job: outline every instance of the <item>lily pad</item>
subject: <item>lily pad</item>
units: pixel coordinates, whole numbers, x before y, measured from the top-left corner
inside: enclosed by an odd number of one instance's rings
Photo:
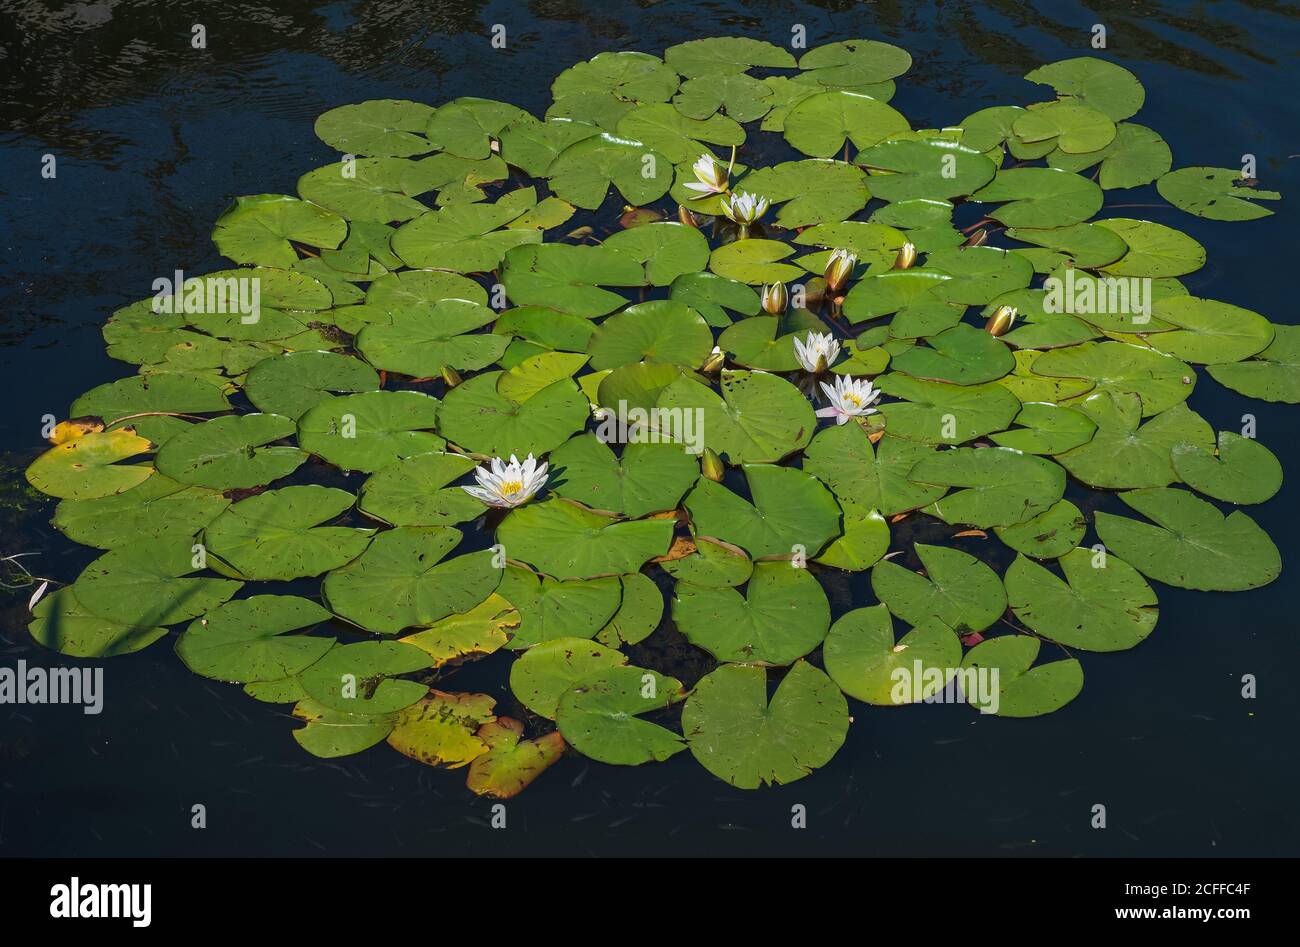
[[[670,159],[642,141],[620,138],[604,132],[575,142],[558,155],[546,172],[550,185],[557,196],[579,207],[595,210],[601,206],[612,185],[626,201],[635,205],[648,204],[663,196],[672,184],[674,165]]]
[[[498,391],[498,383],[505,373],[491,372],[476,376],[448,392],[440,411],[440,429],[447,438],[464,450],[487,456],[507,457],[517,455],[522,458],[529,454],[540,456],[554,449],[583,427],[589,415],[589,403],[570,378],[561,379],[533,394],[521,403],[506,397]]]
[[[47,495],[68,499],[83,500],[110,496],[128,491],[146,481],[155,471],[147,464],[123,465],[118,462],[151,450],[155,446],[130,428],[90,433],[71,441],[59,444],[46,451],[26,469],[27,481]]]
[[[870,186],[873,196],[892,202],[919,199],[943,199],[972,194],[992,180],[997,172],[997,166],[980,152],[953,142],[940,139],[914,141],[890,140],[860,151],[855,160],[857,164],[892,172],[871,176]]]
[[[388,738],[389,745],[404,755],[430,766],[460,768],[487,753],[488,744],[478,735],[484,726],[494,723],[496,718],[492,711],[495,700],[484,694],[458,694],[432,690],[427,697],[401,711]]]
[[[1204,444],[1178,443],[1171,450],[1171,461],[1178,478],[1202,494],[1227,502],[1242,504],[1262,503],[1275,495],[1282,485],[1283,475],[1281,464],[1273,453],[1255,440],[1222,430],[1218,435],[1217,453]]]
[[[701,411],[696,428],[704,433],[705,445],[733,464],[774,462],[807,445],[816,426],[812,408],[796,388],[777,376],[757,372],[723,371],[721,381],[722,397],[709,387],[685,375],[670,384],[659,395],[657,408]]]
[[[605,320],[592,335],[589,345],[592,367],[598,370],[611,369],[643,361],[661,361],[680,365],[686,368],[697,368],[708,355],[713,345],[713,335],[702,316],[682,303],[669,300],[657,300],[633,305]]]
[[[896,640],[890,613],[884,604],[852,610],[837,620],[827,636],[823,652],[827,672],[845,694],[870,704],[881,706],[899,706],[925,699],[945,687],[961,658],[961,642],[951,628],[936,620],[930,620]]]
[[[1300,403],[1300,327],[1275,325],[1273,342],[1254,358],[1232,364],[1211,364],[1207,369],[1211,377],[1227,387],[1247,396],[1273,402]]]
[[[1179,479],[1172,465],[1171,452],[1178,445],[1196,446],[1203,449],[1213,449],[1213,430],[1202,418],[1181,404],[1164,411],[1139,427],[1142,411],[1141,402],[1136,395],[1103,390],[1089,396],[1078,407],[1098,425],[1092,441],[1058,456],[1059,463],[1077,478],[1093,487],[1114,488],[1163,487]]]
[[[701,479],[686,498],[685,506],[698,533],[724,540],[742,548],[753,558],[795,556],[802,547],[803,555],[813,556],[839,533],[840,510],[829,490],[814,477],[797,469],[764,464],[746,464],[743,468],[752,498],[752,503],[711,480]]]
[[[920,575],[891,561],[881,561],[872,569],[872,589],[893,614],[915,627],[937,620],[960,634],[982,631],[1002,616],[1007,606],[1006,592],[999,577],[983,562],[960,550],[917,543],[914,548],[925,569],[925,575]]]
[[[840,691],[825,674],[801,660],[784,676],[769,704],[767,694],[767,673],[763,668],[738,664],[723,665],[699,681],[682,713],[682,727],[694,757],[710,772],[739,789],[794,782],[829,762],[844,743],[849,721],[847,705]]]
[[[510,685],[512,693],[531,711],[548,719],[554,719],[561,696],[576,683],[604,671],[626,665],[629,658],[618,650],[583,638],[559,637],[529,647],[510,668]]]
[[[967,385],[961,386],[912,378],[897,372],[879,377],[876,384],[887,394],[907,400],[882,403],[880,409],[890,434],[929,444],[959,444],[1007,427],[1022,408],[1019,400],[1008,390],[996,384]]]
[[[705,588],[684,583],[677,587],[672,607],[673,621],[690,642],[724,662],[731,661],[786,666],[821,645],[830,624],[830,608],[820,584],[807,570],[785,562],[756,563],[743,595],[734,588]]]
[[[985,669],[998,672],[996,696],[989,700],[981,700],[979,695],[967,693],[967,701],[983,711],[1006,717],[1026,717],[1039,716],[1057,710],[1075,698],[1082,689],[1083,677],[1081,665],[1073,658],[1047,663],[1031,668],[1040,648],[1039,639],[1022,635],[1007,635],[983,642],[967,653],[962,663],[963,669]]]
[[[501,717],[480,727],[475,736],[488,746],[488,751],[470,761],[467,782],[468,788],[478,795],[502,799],[512,798],[520,793],[544,771],[561,758],[566,745],[559,731],[553,731],[533,739],[521,739],[524,729],[522,724],[510,718]]]
[[[557,494],[577,501],[591,508],[634,517],[641,517],[653,512],[674,509],[682,497],[699,476],[699,462],[676,444],[646,443],[629,443],[623,449],[621,457],[616,457],[612,449],[592,434],[583,434],[570,440],[552,453],[549,460],[553,472],[551,488]]]
[[[1248,515],[1236,510],[1225,517],[1213,505],[1185,491],[1169,488],[1135,490],[1120,494],[1121,499],[1139,513],[1153,521],[1154,525],[1103,512],[1096,513],[1095,526],[1105,546],[1152,579],[1179,587],[1216,591],[1233,591],[1260,587],[1273,581],[1281,571],[1280,554],[1270,538]]]
[[[155,626],[175,624],[200,615],[222,604],[238,591],[244,583],[190,575],[201,570],[188,539],[145,540],[120,546],[102,555],[86,567],[72,587],[76,601],[89,613],[146,633]]]
[[[842,502],[876,510],[887,516],[919,508],[939,499],[946,491],[946,487],[914,482],[907,475],[916,464],[934,453],[934,448],[887,434],[873,447],[868,435],[858,424],[846,424],[824,429],[817,434],[806,452],[803,469],[825,482]]]
[[[620,607],[622,590],[620,579],[609,577],[596,579],[562,581],[546,576],[539,576],[520,566],[508,566],[501,583],[500,594],[519,610],[521,623],[509,645],[512,649],[519,650],[561,637],[591,638],[604,628]]]
[[[640,286],[646,278],[642,266],[634,257],[604,248],[549,244],[518,247],[507,253],[502,274],[502,281],[511,300],[517,305],[545,306],[587,317],[603,316],[625,304],[626,299],[600,286]]]
[[[295,432],[294,420],[280,415],[256,413],[221,417],[188,428],[167,441],[159,451],[156,461],[160,472],[176,481],[223,490],[264,485],[292,473],[308,458],[300,448],[273,443],[292,436]]]
[[[784,135],[789,144],[801,152],[814,157],[831,157],[840,152],[849,140],[859,149],[866,149],[896,134],[910,130],[910,125],[905,116],[887,104],[869,96],[840,89],[810,96],[791,109],[784,122]]]
[[[1109,218],[1096,221],[1097,225],[1111,230],[1120,236],[1129,247],[1129,251],[1117,261],[1103,268],[1106,273],[1118,276],[1158,278],[1180,276],[1198,270],[1205,263],[1205,250],[1196,240],[1177,230],[1157,223],[1126,218]]]
[[[1008,546],[1024,555],[1039,559],[1054,559],[1066,554],[1081,542],[1087,529],[1087,521],[1076,505],[1067,500],[1061,500],[1044,512],[1021,523],[995,529],[996,535]]]
[[[477,605],[463,613],[451,614],[400,640],[418,647],[432,656],[435,668],[460,663],[472,657],[480,657],[493,653],[508,643],[511,635],[521,624],[520,612],[500,595],[494,592]]]
[[[1115,121],[1130,117],[1140,109],[1145,99],[1145,92],[1139,80],[1129,71],[1113,63],[1092,56],[1062,60],[1037,68],[1024,76],[1028,81],[1051,86],[1065,100],[1087,105],[1102,111]]]
[[[256,407],[263,412],[298,419],[310,408],[330,397],[330,393],[350,393],[378,390],[379,378],[374,370],[358,359],[336,353],[304,351],[291,352],[261,361],[250,370],[244,386],[245,392]]]
[[[313,664],[335,645],[335,638],[290,633],[330,620],[330,613],[315,602],[292,595],[261,595],[224,604],[193,623],[177,642],[177,653],[191,671],[213,679],[238,682],[272,681],[296,675]]]
[[[560,696],[555,717],[560,733],[574,749],[591,759],[617,765],[637,765],[651,761],[662,761],[686,748],[681,736],[665,728],[642,719],[640,715],[665,708],[683,699],[686,693],[678,680],[644,668],[627,666],[605,669],[576,683]]]
[[[597,640],[611,647],[616,647],[622,644],[637,644],[655,632],[661,621],[664,609],[663,597],[654,581],[644,574],[639,572],[622,576],[620,580],[622,587],[622,599],[618,610],[608,624],[597,633]]]
[[[1239,170],[1208,167],[1190,167],[1164,174],[1157,182],[1157,189],[1162,197],[1186,212],[1209,219],[1226,221],[1251,220],[1271,215],[1273,210],[1253,202],[1260,200],[1278,200],[1282,196],[1277,192],[1240,185],[1243,176]]]
[[[443,452],[429,452],[401,459],[373,474],[362,484],[359,507],[363,513],[395,526],[447,526],[477,518],[484,510],[482,503],[457,486],[447,486],[475,468],[475,461],[461,455]]]
[[[501,578],[501,569],[493,564],[495,554],[488,550],[446,558],[459,543],[463,534],[451,527],[402,527],[379,533],[359,558],[327,575],[321,589],[331,610],[372,632],[393,633],[412,627],[427,626],[451,614],[464,612],[485,600],[495,590]]]
[[[972,200],[980,202],[1008,202],[985,213],[1009,227],[1032,228],[1059,228],[1086,221],[1100,210],[1103,202],[1102,191],[1098,185],[1084,177],[1054,168],[1015,168],[999,170],[992,182],[972,195]]]
[[[32,638],[42,646],[66,655],[85,658],[108,657],[135,652],[166,636],[167,628],[149,625],[145,616],[123,620],[103,617],[90,611],[78,599],[72,585],[51,592],[40,600],[32,610],[33,618],[28,627]]]
[[[429,152],[435,147],[423,134],[427,127],[434,110],[425,104],[402,100],[383,99],[342,106],[329,110],[317,118],[314,130],[318,137],[333,149],[343,153],[400,157],[408,157]]]
[[[669,520],[618,521],[563,500],[555,499],[513,510],[498,529],[498,541],[505,546],[509,558],[532,565],[542,572],[560,578],[589,578],[637,571],[645,562],[666,551],[671,541],[673,522]]]
[[[419,377],[438,376],[446,366],[461,370],[477,370],[487,367],[500,357],[509,343],[508,338],[494,333],[474,333],[496,319],[496,311],[468,300],[448,299],[439,301],[429,310],[408,310],[393,312],[391,324],[367,325],[356,337],[356,349],[376,368]]]
[[[406,457],[441,449],[446,442],[431,431],[437,421],[439,405],[436,398],[414,391],[373,391],[333,398],[310,408],[298,421],[298,439],[302,449],[346,470],[377,471]]]
[[[1050,460],[1007,448],[958,448],[935,453],[917,463],[908,475],[912,481],[956,489],[929,506],[925,510],[949,523],[967,524],[981,528],[1014,525],[1044,512],[1062,498],[1066,480],[1065,471]]]

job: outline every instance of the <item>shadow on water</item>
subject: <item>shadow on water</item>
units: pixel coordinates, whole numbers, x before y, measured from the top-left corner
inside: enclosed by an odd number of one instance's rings
[[[1108,196],[1107,215],[1141,215],[1185,229],[1208,247],[1208,266],[1185,281],[1193,294],[1228,300],[1283,322],[1295,321],[1288,270],[1300,190],[1296,50],[1300,48],[1300,8],[1291,2],[1117,2],[771,3],[533,0],[529,4],[362,2],[0,2],[0,252],[0,368],[7,409],[0,414],[0,553],[40,551],[28,564],[37,573],[71,579],[95,556],[48,526],[53,503],[26,490],[20,472],[38,451],[41,415],[62,416],[78,393],[133,370],[106,357],[99,329],[110,311],[149,294],[153,280],[181,268],[194,275],[223,265],[208,237],[213,220],[236,194],[293,191],[298,176],[337,157],[311,134],[314,117],[335,105],[388,96],[438,103],[465,94],[500,98],[541,114],[552,78],[566,65],[608,49],[655,51],[698,36],[741,32],[784,44],[800,22],[811,44],[862,35],[903,45],[916,60],[894,101],[920,127],[950,124],[981,107],[1043,98],[1022,75],[1041,63],[1087,53],[1092,24],[1106,25],[1109,57],[1136,72],[1149,93],[1139,119],[1169,140],[1177,164],[1233,165],[1255,153],[1263,185],[1285,193],[1275,216],[1247,224],[1216,223],[1157,208],[1152,187]],[[1282,580],[1255,592],[1219,596],[1161,588],[1158,631],[1131,653],[1082,656],[1087,681],[1081,697],[1057,714],[1034,720],[993,720],[950,706],[877,711],[856,703],[848,743],[827,768],[792,786],[746,794],[713,779],[685,753],[653,767],[617,768],[567,758],[510,805],[507,831],[488,829],[488,803],[466,793],[460,774],[429,770],[383,747],[334,762],[311,759],[293,743],[288,705],[267,705],[188,673],[166,642],[105,663],[105,712],[93,717],[74,707],[0,706],[0,854],[723,853],[1292,855],[1299,834],[1294,806],[1296,696],[1286,671],[1298,657],[1289,577],[1300,556],[1300,496],[1291,484],[1253,513],[1270,530],[1288,565]],[[1300,414],[1292,407],[1249,401],[1202,378],[1190,404],[1217,428],[1238,430],[1246,413],[1289,472],[1300,471]],[[25,632],[27,589],[0,597],[4,663],[85,664],[40,650]],[[634,650],[634,660],[681,664],[687,684],[705,670],[696,651],[666,627]],[[479,662],[454,671],[455,688],[480,690],[515,708],[499,662]],[[873,601],[861,577],[827,582],[835,615]],[[490,51],[487,30],[498,21],[508,27],[508,49]],[[1093,804],[1107,805],[1110,829],[1088,827]],[[189,829],[192,805],[207,806],[209,830]],[[1241,699],[1241,676],[1259,675],[1259,698]],[[808,829],[789,828],[794,803],[808,807]],[[193,25],[207,27],[207,50],[190,47]],[[56,180],[39,175],[44,154],[58,159]],[[993,543],[971,538],[963,548],[977,553]]]

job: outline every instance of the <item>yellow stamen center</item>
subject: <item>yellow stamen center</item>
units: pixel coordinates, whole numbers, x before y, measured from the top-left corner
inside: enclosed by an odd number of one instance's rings
[[[506,481],[501,486],[502,495],[511,496],[520,492],[523,488],[522,482],[518,481]]]
[[[842,397],[842,400],[847,403],[851,404],[855,407],[862,407],[862,398],[851,392],[845,392]]]

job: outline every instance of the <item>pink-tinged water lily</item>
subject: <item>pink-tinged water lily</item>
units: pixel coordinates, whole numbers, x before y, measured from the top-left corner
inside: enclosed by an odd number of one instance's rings
[[[784,283],[763,284],[761,294],[761,304],[764,311],[771,315],[781,315],[787,307],[789,295]]]
[[[724,193],[728,190],[729,182],[728,171],[716,160],[712,154],[704,153],[691,167],[698,181],[684,184],[685,188],[696,192],[701,196]]]
[[[869,380],[865,379],[854,380],[851,376],[843,375],[836,378],[834,387],[822,381],[820,385],[829,403],[828,407],[815,411],[816,416],[823,418],[835,418],[837,425],[845,424],[850,418],[870,415],[878,410],[870,406],[879,398],[880,392],[874,388]]]
[[[840,353],[840,343],[829,333],[817,333],[809,332],[805,343],[796,338],[793,341],[797,360],[806,371],[816,374],[824,371],[832,365]]]
[[[764,214],[769,206],[768,198],[747,192],[741,192],[732,195],[730,199],[722,198],[722,208],[725,215],[736,224],[743,227],[747,227],[758,221]]]
[[[522,464],[513,454],[508,465],[494,456],[489,464],[475,469],[474,473],[479,487],[463,486],[463,490],[489,506],[507,508],[519,506],[534,496],[547,480],[548,465],[542,462],[539,466],[531,453]]]
[[[833,292],[839,293],[847,284],[857,262],[857,256],[846,249],[835,249],[829,258],[823,274],[828,288]]]

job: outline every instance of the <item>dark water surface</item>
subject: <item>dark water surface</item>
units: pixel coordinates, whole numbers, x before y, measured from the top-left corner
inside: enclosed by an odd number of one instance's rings
[[[149,294],[152,281],[181,267],[190,275],[221,268],[209,229],[235,194],[294,192],[298,176],[337,157],[311,133],[314,117],[335,105],[388,96],[439,103],[461,95],[493,96],[542,114],[557,72],[605,49],[656,52],[690,37],[741,33],[786,44],[793,23],[805,24],[810,44],[862,36],[903,45],[916,59],[893,103],[920,128],[954,123],[982,106],[1034,102],[1051,93],[1020,78],[1038,64],[1087,53],[1092,23],[1108,26],[1108,57],[1137,72],[1149,95],[1138,120],[1164,135],[1179,165],[1237,166],[1245,152],[1256,154],[1263,186],[1285,192],[1276,216],[1249,223],[1213,223],[1170,209],[1108,209],[1102,215],[1147,217],[1184,229],[1207,246],[1208,265],[1184,280],[1192,293],[1255,309],[1278,323],[1296,323],[1296,229],[1300,216],[1300,6],[1293,2],[996,2],[769,4],[539,0],[529,3],[47,2],[0,1],[0,372],[0,555],[38,550],[32,569],[70,581],[95,552],[65,542],[46,524],[55,504],[24,489],[20,471],[40,449],[40,416],[63,415],[80,392],[134,370],[107,358],[98,328],[113,309]],[[106,711],[89,717],[72,707],[0,707],[0,854],[462,854],[466,853],[1296,855],[1297,629],[1293,576],[1300,563],[1300,408],[1249,401],[1203,377],[1189,404],[1218,429],[1239,430],[1243,413],[1256,415],[1259,439],[1279,455],[1290,478],[1277,498],[1250,511],[1275,538],[1287,567],[1278,582],[1255,593],[1205,594],[1157,586],[1162,614],[1155,635],[1131,653],[1084,656],[1084,693],[1056,715],[1025,721],[985,718],[957,706],[883,710],[852,704],[856,720],[838,757],[811,778],[770,791],[740,792],[713,778],[686,752],[663,764],[621,769],[567,757],[508,806],[508,829],[488,828],[489,802],[469,794],[461,772],[430,771],[382,745],[336,763],[314,760],[293,743],[287,706],[265,705],[187,672],[166,642],[105,663]],[[0,593],[0,663],[74,664],[34,645],[25,632],[25,595]],[[454,686],[507,696],[501,661],[462,670]],[[1107,205],[1156,202],[1154,188],[1107,193]],[[508,49],[488,48],[492,23],[507,26]],[[191,24],[207,26],[208,50],[190,48]],[[1258,676],[1259,698],[1241,699],[1242,674]],[[194,803],[208,807],[208,829],[189,828]],[[808,829],[790,829],[791,806],[807,806]],[[1107,806],[1109,828],[1090,829],[1091,807]],[[58,156],[57,179],[40,177],[43,154]],[[859,580],[852,606],[872,601]]]

